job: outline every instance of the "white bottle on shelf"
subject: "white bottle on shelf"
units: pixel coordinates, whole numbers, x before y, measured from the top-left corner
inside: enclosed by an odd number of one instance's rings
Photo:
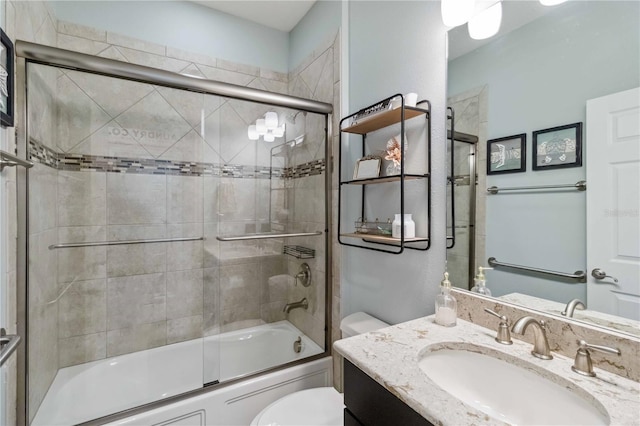
[[[404,214],[404,230],[403,234],[405,239],[415,237],[415,223],[412,219],[412,214]],[[392,224],[392,238],[401,238],[401,214],[395,214],[394,220]]]

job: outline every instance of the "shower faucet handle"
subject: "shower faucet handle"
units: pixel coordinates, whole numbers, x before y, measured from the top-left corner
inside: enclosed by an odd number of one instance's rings
[[[484,311],[500,319],[501,321],[498,326],[497,335],[495,339],[498,343],[509,345],[513,343],[510,332],[509,323],[509,319],[504,315],[502,315],[492,310],[484,307]]]

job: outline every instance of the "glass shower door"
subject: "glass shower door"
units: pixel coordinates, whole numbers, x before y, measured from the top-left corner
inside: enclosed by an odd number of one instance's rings
[[[35,165],[29,172],[28,370],[29,420],[34,424],[75,424],[199,388],[203,385],[202,340],[206,301],[217,297],[206,293],[203,246],[204,224],[204,141],[201,135],[204,114],[216,105],[207,104],[202,94],[28,63],[28,152]]]
[[[219,363],[205,364],[205,382],[214,377],[213,369],[219,365],[219,381],[223,382],[324,352],[325,299],[324,258],[325,237],[324,196],[324,116],[244,101],[223,99],[220,108],[205,120],[206,142],[215,147],[221,169],[219,175],[205,178],[205,204],[213,212],[205,220],[205,268],[217,277],[219,296],[216,313],[205,330],[205,360],[214,359],[208,351],[219,354]],[[256,140],[249,137],[248,126],[261,125],[266,115],[278,118],[274,125],[285,133],[275,133],[273,140],[260,134]],[[302,268],[309,271],[308,286],[295,278]],[[293,233],[308,234],[298,237],[286,237]]]

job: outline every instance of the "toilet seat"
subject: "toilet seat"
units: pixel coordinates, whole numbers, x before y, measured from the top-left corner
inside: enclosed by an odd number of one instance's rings
[[[301,426],[306,425],[321,426],[343,426],[343,396],[332,387],[322,387],[304,390],[292,393],[272,403],[262,410],[251,422],[251,426]]]

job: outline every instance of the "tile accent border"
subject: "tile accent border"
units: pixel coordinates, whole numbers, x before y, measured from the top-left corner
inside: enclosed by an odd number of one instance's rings
[[[305,177],[322,174],[326,168],[325,161],[322,159],[305,163],[297,166],[286,168],[283,171],[283,178],[295,179]]]
[[[295,179],[322,174],[326,168],[324,159],[318,160],[287,168],[259,166],[253,166],[191,162],[154,159],[146,159],[59,153],[31,138],[29,144],[29,158],[42,164],[58,170],[73,171],[81,171],[167,175],[196,176],[214,176],[234,178],[243,178],[266,179],[274,178]]]

